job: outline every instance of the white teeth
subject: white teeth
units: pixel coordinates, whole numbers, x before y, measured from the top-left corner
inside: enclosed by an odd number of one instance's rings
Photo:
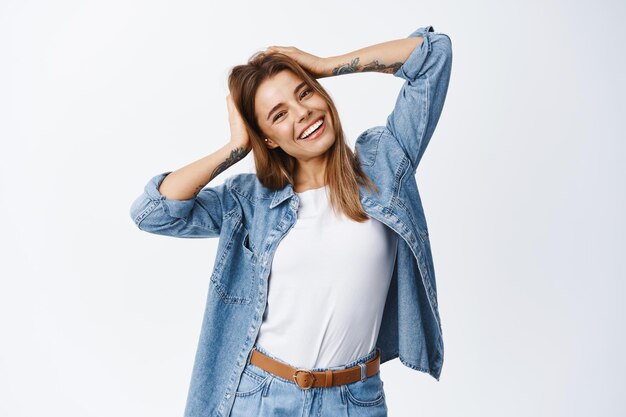
[[[312,133],[322,124],[323,120],[322,118],[321,120],[312,125],[311,127],[304,132],[303,133],[300,138],[303,139],[307,137]]]

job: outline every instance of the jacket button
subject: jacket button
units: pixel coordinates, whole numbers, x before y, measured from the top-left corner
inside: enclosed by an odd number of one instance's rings
[[[228,395],[227,393],[226,398],[229,399],[231,395],[229,393]]]

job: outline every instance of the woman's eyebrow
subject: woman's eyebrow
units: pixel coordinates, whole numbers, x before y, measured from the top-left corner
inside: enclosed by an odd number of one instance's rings
[[[285,104],[281,102],[274,106],[269,112],[266,120],[270,120],[269,119],[273,112],[274,112],[281,106]],[[301,82],[303,83],[298,84],[294,90],[293,94],[295,95],[300,88],[306,84],[306,81]]]

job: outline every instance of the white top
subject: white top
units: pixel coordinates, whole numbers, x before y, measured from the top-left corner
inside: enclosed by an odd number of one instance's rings
[[[374,218],[360,224],[342,214],[335,215],[327,197],[328,186],[296,193],[300,200],[296,223],[280,242],[273,259],[269,278],[268,300],[257,340],[258,345],[273,356],[296,367],[310,368],[333,367],[346,364],[366,355],[375,347],[396,256],[398,234]]]

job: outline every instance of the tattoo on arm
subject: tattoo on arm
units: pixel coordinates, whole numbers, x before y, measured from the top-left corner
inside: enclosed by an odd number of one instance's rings
[[[359,61],[360,59],[356,56],[349,64],[345,64],[335,67],[332,71],[333,76],[358,72],[380,72],[389,74],[393,74],[402,66],[403,62],[397,62],[388,66],[384,64],[378,62],[378,60],[375,60],[370,63],[365,65],[359,66]]]
[[[223,162],[217,166],[210,176],[209,182],[217,176],[228,168],[236,163],[245,157],[250,151],[244,148],[240,147],[232,150],[228,158]],[[197,194],[205,185],[201,185],[196,187],[195,194]]]
[[[233,165],[237,162],[245,157],[250,150],[245,149],[240,147],[232,150],[228,158],[223,162],[217,166],[210,176],[209,182],[229,167]],[[203,189],[206,184],[202,185],[202,184],[196,187],[194,191],[194,195],[196,195]]]

